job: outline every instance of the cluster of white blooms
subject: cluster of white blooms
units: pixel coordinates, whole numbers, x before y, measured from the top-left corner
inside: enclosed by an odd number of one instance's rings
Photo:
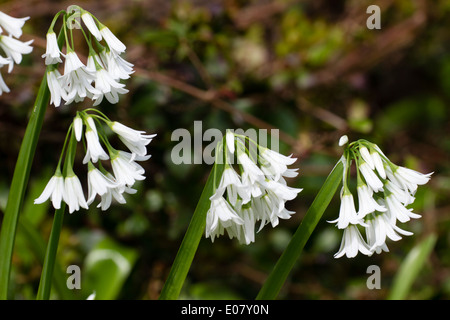
[[[279,219],[289,219],[294,212],[286,209],[285,202],[294,199],[302,189],[293,188],[288,186],[285,180],[286,177],[297,177],[297,169],[291,169],[287,168],[297,160],[291,156],[287,157],[279,153],[259,145],[247,138],[227,131],[225,141],[218,144],[216,151],[216,161],[224,155],[225,160],[223,173],[217,186],[215,185],[215,193],[210,197],[211,203],[206,220],[206,237],[210,237],[212,241],[226,230],[230,238],[236,237],[240,243],[248,244],[255,241],[255,224],[260,221],[259,232],[269,221],[274,228],[279,223]],[[233,167],[233,160],[236,154],[238,171]],[[247,148],[245,142],[248,139],[251,146]],[[249,151],[253,145],[255,149],[255,154]]]
[[[75,28],[83,29],[83,23],[88,31],[89,38],[83,30],[89,50],[86,65],[81,61],[72,45],[73,41],[69,37],[73,37],[72,28],[69,33],[67,23],[63,23],[61,32],[65,39],[66,53],[62,53],[58,44],[57,35],[53,29],[55,21],[54,20],[46,36],[47,41],[46,50],[42,57],[45,58],[45,64],[49,66],[47,70],[47,81],[51,96],[51,103],[58,107],[63,99],[66,104],[83,101],[86,97],[93,100],[95,105],[100,104],[104,97],[112,104],[119,102],[119,94],[124,94],[128,92],[121,80],[128,79],[133,72],[133,65],[120,56],[126,51],[126,46],[104,25],[89,12],[78,6],[75,13],[66,13],[63,21],[70,19],[70,23],[77,23]],[[58,70],[58,66],[63,63],[63,70]],[[75,18],[80,18],[78,22]]]
[[[8,74],[13,70],[14,64],[20,64],[22,60],[22,55],[31,53],[33,49],[30,44],[34,41],[32,40],[25,42],[23,42],[18,39],[22,34],[22,28],[29,17],[21,18],[14,18],[0,11],[0,46],[1,50],[0,59],[0,68],[8,64]],[[4,92],[11,92],[0,73],[0,95]]]
[[[81,208],[87,209],[90,204],[95,200],[96,196],[100,196],[101,200],[97,207],[107,211],[114,199],[119,203],[126,203],[124,193],[132,194],[137,191],[132,188],[136,181],[145,180],[144,169],[138,162],[150,159],[146,147],[156,135],[148,135],[144,132],[135,130],[116,121],[112,122],[105,116],[97,111],[93,115],[86,110],[78,112],[69,130],[69,134],[73,135],[77,142],[83,140],[86,150],[83,163],[88,165],[88,172],[87,176],[88,192],[86,199],[81,183],[72,168],[68,168],[66,176],[61,173],[59,166],[42,193],[34,202],[37,205],[50,199],[55,209],[60,209],[62,200],[68,205],[70,213],[77,211]],[[128,149],[129,151],[117,150],[111,146],[103,127],[108,126],[111,131],[115,133]],[[109,161],[112,173],[106,170],[101,161]]]
[[[341,193],[341,203],[339,217],[331,222],[336,224],[338,228],[344,230],[341,246],[335,255],[335,259],[345,255],[350,258],[355,257],[359,252],[369,256],[376,252],[388,251],[386,240],[398,241],[402,236],[412,235],[412,233],[404,230],[397,226],[397,222],[404,223],[412,219],[416,219],[422,217],[406,207],[414,202],[414,196],[419,185],[425,185],[429,180],[432,173],[423,174],[411,169],[395,165],[387,158],[376,144],[363,140],[348,144],[341,159],[344,168],[343,185]],[[350,190],[347,183],[352,161],[355,161],[357,170],[357,188],[358,210],[356,208],[353,195]],[[361,235],[361,230],[365,231],[366,239]],[[348,139],[342,139],[345,145]]]

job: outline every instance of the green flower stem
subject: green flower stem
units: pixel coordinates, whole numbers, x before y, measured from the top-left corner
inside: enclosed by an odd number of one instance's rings
[[[44,261],[39,287],[36,299],[39,300],[49,300],[52,284],[52,279],[56,258],[57,249],[63,222],[64,213],[66,206],[63,201],[60,208],[55,211],[53,223],[45,256]]]
[[[8,294],[13,251],[19,215],[23,201],[37,144],[42,126],[45,114],[50,98],[50,94],[47,83],[47,71],[54,66],[48,66],[42,79],[31,115],[25,133],[20,149],[9,192],[7,204],[4,214],[0,236],[0,300],[7,300]],[[61,46],[63,38],[60,32],[57,43]]]
[[[176,300],[179,295],[191,265],[204,231],[206,224],[206,219],[207,213],[210,207],[210,198],[214,191],[214,175],[219,177],[222,175],[225,165],[216,163],[210,174],[202,193],[185,235],[175,259],[159,298],[161,300]]]
[[[256,300],[268,300],[276,298],[287,277],[301,253],[305,245],[332,199],[341,182],[343,175],[343,166],[341,161],[339,161],[327,178],[324,184],[317,195],[287,247],[279,259],[257,296]]]
[[[49,300],[51,291],[54,267],[56,263],[56,258],[59,241],[63,223],[64,214],[66,206],[65,202],[63,200],[60,209],[55,210],[53,223],[45,256],[39,287],[36,299],[39,300]],[[77,142],[73,130],[69,129],[71,132],[63,170],[63,175],[66,177],[68,173],[73,172],[73,166],[76,150]]]

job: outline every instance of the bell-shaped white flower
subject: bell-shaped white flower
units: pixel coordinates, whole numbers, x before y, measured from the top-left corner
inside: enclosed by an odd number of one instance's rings
[[[51,31],[47,33],[46,38],[47,42],[46,43],[46,51],[42,56],[42,58],[45,58],[45,64],[48,65],[60,63],[62,63],[61,55],[62,56],[63,55],[59,48],[57,41],[56,33],[53,31]]]
[[[222,197],[211,201],[211,206],[207,213],[206,222],[206,238],[210,237],[213,242],[216,236],[223,234],[224,229],[229,228],[234,224],[242,225],[245,221],[240,217],[237,214],[227,201]]]
[[[232,205],[236,205],[237,201],[239,196],[243,204],[249,203],[250,199],[250,194],[244,186],[241,181],[239,176],[233,168],[229,166],[227,166],[224,171],[221,178],[219,185],[217,188],[215,193],[209,198],[212,200],[217,199],[224,196],[225,191],[227,191],[228,199]]]
[[[362,160],[358,167],[359,172],[360,171],[364,178],[368,186],[369,185],[370,186],[372,190],[376,192],[383,191],[383,183],[378,177],[375,172],[371,169],[369,164],[363,160]]]
[[[101,201],[96,208],[101,208],[102,211],[105,211],[111,206],[113,198],[118,204],[125,204],[126,200],[123,193],[132,194],[136,194],[137,190],[127,186],[119,184],[113,175],[107,172],[105,177],[112,181],[117,185],[115,187],[109,188],[107,192],[101,196]]]
[[[109,28],[103,25],[99,28],[101,35],[105,41],[109,48],[114,54],[118,55],[126,50],[126,46],[113,34]]]
[[[105,151],[101,145],[99,139],[97,132],[91,129],[93,128],[89,127],[86,129],[85,136],[87,144],[87,149],[86,154],[83,160],[84,165],[85,164],[89,162],[87,161],[93,161],[91,162],[96,163],[99,159],[102,160],[108,160],[109,158],[108,154]]]
[[[9,36],[0,35],[0,46],[3,50],[5,52],[6,56],[10,58],[8,72],[12,71],[14,63],[20,64],[22,60],[22,55],[31,53],[33,49],[30,45],[34,40],[30,40],[26,42],[23,42]]]
[[[124,151],[116,151],[111,157],[111,163],[114,175],[118,183],[122,185],[126,185],[130,187],[137,181],[144,180],[145,176],[144,175],[145,171],[142,166],[133,160],[132,159],[132,154]],[[144,157],[134,157],[138,160],[147,160],[150,156]]]
[[[352,193],[343,187],[341,194],[341,202],[340,206],[339,217],[334,220],[328,222],[333,223],[337,223],[338,229],[346,229],[350,225],[362,224],[362,220],[358,216],[355,206],[354,199]]]
[[[413,194],[416,192],[418,185],[424,185],[430,180],[432,173],[424,174],[408,168],[398,166],[394,171],[388,170],[388,176],[392,182],[397,184],[401,188],[405,190],[409,190],[410,193]]]
[[[129,91],[126,89],[124,84],[118,82],[113,78],[109,72],[102,68],[96,70],[95,85],[95,89],[101,93],[95,94],[93,98],[95,101],[94,106],[99,105],[105,96],[109,102],[113,104],[118,103],[119,99],[119,94],[125,94]]]
[[[340,247],[338,251],[334,256],[335,258],[339,258],[345,255],[349,258],[353,258],[360,252],[365,255],[371,255],[372,253],[368,245],[364,240],[357,226],[351,224],[345,228]]]
[[[411,218],[416,219],[420,218],[422,216],[412,212],[412,209],[407,209],[393,194],[389,194],[384,198],[385,205],[389,211],[393,222],[397,220],[403,223],[409,221]]]
[[[374,214],[374,218],[371,219],[371,223],[370,227],[373,228],[373,237],[369,243],[371,246],[370,250],[374,251],[378,248],[383,248],[385,244],[387,238],[393,241],[398,241],[402,239],[399,233],[403,235],[412,235],[412,233],[408,231],[403,230],[398,227],[393,223],[388,214],[384,213]]]
[[[99,30],[97,25],[94,20],[94,19],[90,13],[86,11],[83,11],[82,15],[81,13],[81,18],[83,22],[86,26],[91,34],[98,40],[96,41],[100,41],[102,40],[102,36]]]
[[[364,218],[366,215],[375,211],[384,212],[388,210],[376,202],[373,196],[373,192],[370,187],[365,184],[361,184],[357,187],[358,201],[359,208],[358,211],[358,218]]]
[[[36,199],[34,201],[35,204],[40,204],[50,199],[55,209],[60,209],[64,194],[65,194],[64,189],[64,178],[60,173],[56,173],[49,181],[43,191],[41,195]]]
[[[147,135],[145,131],[141,131],[133,129],[118,122],[114,121],[115,122],[109,122],[108,124],[113,132],[115,132],[119,137],[119,138],[127,147],[133,154],[132,160],[136,156],[144,156],[148,153],[146,147],[152,140],[157,134],[153,134]]]
[[[69,51],[66,55],[64,67],[64,74],[61,78],[61,87],[66,90],[67,96],[66,105],[74,101],[79,102],[87,97],[91,98],[94,96],[99,95],[102,93],[93,87],[92,83],[95,79],[95,75],[82,63],[77,55],[74,51]]]
[[[0,12],[0,34],[2,28],[12,36],[16,38],[17,38],[21,37],[22,33],[22,29],[25,23],[29,18],[30,17],[18,18],[12,17],[2,12]]]
[[[73,126],[75,137],[77,141],[81,141],[83,130],[83,121],[81,117],[77,114],[73,121]]]
[[[81,208],[88,209],[88,205],[85,198],[81,184],[80,180],[78,178],[75,174],[71,174],[64,179],[64,198],[69,207],[69,213],[74,213],[72,212],[77,211]]]
[[[87,204],[90,205],[94,200],[97,194],[102,197],[112,189],[116,188],[120,186],[117,182],[108,177],[104,174],[98,169],[96,168],[89,161],[88,182],[88,195]]]
[[[114,80],[124,79],[128,79],[133,72],[134,74],[133,64],[127,61],[119,55],[115,54],[109,50],[105,50],[101,51],[100,54],[103,63],[108,72]]]
[[[66,90],[62,87],[60,79],[61,79],[61,75],[57,69],[54,69],[47,72],[47,83],[50,93],[50,104],[52,104],[56,107],[59,107],[61,103],[61,100],[67,100],[67,94]]]

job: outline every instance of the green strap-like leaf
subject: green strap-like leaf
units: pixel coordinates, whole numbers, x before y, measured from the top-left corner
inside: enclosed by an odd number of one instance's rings
[[[394,279],[393,284],[388,299],[391,300],[401,300],[406,298],[411,288],[421,269],[427,260],[436,242],[436,234],[431,234],[421,242],[414,247],[409,253],[401,265]]]
[[[9,192],[8,200],[3,219],[0,235],[0,300],[7,300],[12,257],[19,214],[21,209],[34,155],[46,110],[50,97],[45,74],[41,83],[36,100],[23,140],[19,153]]]
[[[222,164],[215,164],[215,171],[213,167],[202,193],[183,240],[177,254],[159,298],[161,300],[174,300],[178,298],[196,252],[204,231],[206,224],[206,219],[207,213],[210,207],[210,198],[214,191],[214,173],[220,178],[224,169]]]
[[[301,253],[305,245],[318,223],[333,197],[341,182],[343,173],[343,165],[339,161],[328,177],[317,195],[287,247],[279,259],[257,296],[256,299],[263,300],[275,299],[283,285],[287,277]]]

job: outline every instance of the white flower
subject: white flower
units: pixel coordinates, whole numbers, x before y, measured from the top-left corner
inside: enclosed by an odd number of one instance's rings
[[[371,157],[375,168],[382,179],[386,179],[386,173],[384,168],[384,164],[382,159],[379,153],[375,151],[372,151],[370,154]]]
[[[134,65],[124,59],[119,55],[115,54],[112,52],[107,50],[103,50],[100,54],[104,65],[113,79],[117,80],[120,79],[128,79],[132,73],[134,73],[133,67]]]
[[[88,205],[85,199],[80,181],[76,175],[72,175],[64,178],[64,198],[69,207],[69,213],[73,213],[74,211],[78,211],[81,207],[88,210]]]
[[[83,160],[83,163],[86,164],[90,160],[94,163],[96,163],[99,159],[104,160],[108,160],[109,158],[108,154],[105,152],[100,143],[98,135],[96,131],[95,131],[91,129],[93,128],[89,127],[86,129],[85,136],[87,144],[87,149],[86,154]]]
[[[83,121],[81,117],[77,114],[73,121],[73,127],[75,135],[77,141],[80,141],[82,136],[83,126]]]
[[[375,211],[382,212],[388,211],[387,209],[376,202],[373,196],[373,191],[366,184],[362,184],[357,187],[358,201],[359,206],[358,213],[358,218],[362,218],[366,216],[366,215]]]
[[[100,28],[100,33],[103,38],[107,44],[109,48],[113,53],[118,55],[118,54],[122,53],[126,50],[126,46],[111,32],[109,28],[103,25]]]
[[[95,94],[93,98],[95,101],[94,106],[99,105],[105,96],[110,103],[114,104],[119,101],[119,94],[124,94],[128,92],[128,89],[124,89],[125,85],[116,81],[109,72],[104,69],[98,69],[96,72],[95,85],[95,89],[101,93]]]
[[[145,170],[139,164],[132,160],[132,154],[123,151],[119,151],[111,157],[111,163],[114,174],[118,183],[122,185],[126,185],[130,187],[134,184],[136,180],[144,180],[145,178],[144,174]],[[138,160],[147,160],[150,156],[141,158],[139,157],[134,157]]]
[[[235,137],[233,133],[231,131],[227,130],[226,133],[226,144],[228,149],[231,154],[234,154],[235,148]]]
[[[245,204],[249,202],[251,198],[250,199],[250,194],[248,190],[242,183],[239,176],[232,167],[227,167],[224,171],[221,178],[219,185],[216,190],[215,194],[210,197],[210,200],[218,199],[224,195],[225,190],[227,190],[228,199],[232,205],[236,205],[238,198],[238,194],[241,200],[242,198],[242,203]]]
[[[361,156],[364,160],[369,166],[371,170],[374,170],[375,168],[375,166],[372,160],[372,158],[367,147],[363,146],[359,148],[359,151]]]
[[[118,203],[122,204],[126,204],[126,200],[123,195],[125,193],[130,194],[134,194],[138,191],[127,186],[121,185],[117,182],[115,178],[109,173],[107,173],[106,176],[108,179],[118,184],[114,188],[109,188],[107,192],[103,195],[101,197],[101,201],[98,205],[97,207],[102,209],[100,210],[104,211],[106,210],[110,207],[113,197]]]
[[[88,29],[91,34],[99,41],[101,41],[102,40],[102,36],[92,16],[89,12],[85,11],[81,14],[81,17],[84,23]]]
[[[146,136],[145,131],[141,131],[135,130],[116,121],[109,123],[109,125],[112,131],[118,134],[120,140],[126,145],[133,155],[133,160],[135,155],[141,156],[145,156],[147,153],[146,147],[152,140],[157,134],[147,135]]]
[[[430,180],[432,173],[427,174],[423,174],[411,169],[399,166],[393,172],[388,169],[388,176],[391,181],[404,190],[409,190],[410,193],[413,194],[416,192],[418,185],[424,185]]]
[[[421,215],[416,214],[412,212],[412,209],[407,209],[393,194],[389,194],[389,195],[385,197],[385,205],[389,211],[391,216],[392,221],[395,222],[396,219],[403,223],[409,221],[411,218],[416,219],[421,217]]]
[[[223,230],[231,227],[235,224],[242,225],[244,222],[242,218],[237,215],[237,214],[227,201],[222,197],[211,201],[211,206],[207,213],[206,222],[206,238],[211,237],[212,242],[216,236],[223,234]]]
[[[413,196],[406,190],[401,189],[398,185],[389,180],[388,179],[385,185],[386,189],[387,190],[393,194],[397,199],[399,201],[405,206],[406,206],[413,203],[415,199],[415,197]]]
[[[371,255],[372,253],[368,245],[364,240],[359,230],[356,225],[350,225],[346,229],[345,227],[340,247],[338,251],[334,256],[335,258],[339,258],[345,255],[349,258],[353,258],[360,252],[366,255]]]
[[[100,170],[92,166],[91,165],[88,174],[88,198],[87,202],[89,206],[94,200],[97,194],[102,197],[112,189],[117,188],[119,184],[103,174]]]
[[[293,164],[297,159],[292,157],[292,155],[288,156],[288,157],[267,148],[265,148],[260,154],[260,159],[261,157],[263,167],[266,167],[266,175],[273,175],[273,180],[277,180],[288,170],[287,166]]]
[[[240,243],[244,243],[248,245],[249,244],[255,241],[255,214],[253,209],[250,205],[249,207],[239,208],[241,209],[239,215],[243,219],[244,223],[242,225],[243,233],[242,231],[242,236],[238,238]]]
[[[261,181],[265,176],[263,172],[261,170],[249,157],[245,152],[240,152],[237,157],[238,161],[238,162],[242,167],[242,177],[247,176],[252,184],[256,182],[257,181]]]
[[[378,177],[375,173],[365,161],[361,161],[363,162],[359,165],[358,169],[364,177],[364,178],[366,182],[372,189],[372,190],[376,192],[383,191],[383,183]]]
[[[339,140],[339,146],[342,146],[348,143],[348,137],[347,135],[343,135]]]
[[[67,93],[65,89],[61,86],[61,75],[57,69],[53,69],[55,70],[48,71],[47,74],[47,83],[51,95],[50,104],[54,104],[55,107],[59,107],[61,102],[61,99],[66,100],[67,100]]]
[[[268,180],[268,179],[261,183],[266,189],[266,190],[270,190],[275,196],[283,201],[283,202],[295,199],[297,197],[298,193],[302,191],[302,190],[303,189],[290,187],[282,183],[276,181],[270,180]]]
[[[27,20],[29,19],[29,17],[19,18],[15,18],[8,15],[2,12],[0,12],[0,24],[1,28],[5,29],[10,35],[16,38],[19,38],[22,34],[22,28]]]
[[[341,202],[340,206],[339,217],[332,221],[328,221],[331,223],[337,223],[338,229],[344,229],[351,225],[362,224],[362,222],[359,218],[356,211],[353,195],[349,192],[345,191],[341,193]]]
[[[373,251],[378,251],[381,249],[383,249],[387,238],[393,241],[398,241],[403,238],[397,233],[404,235],[412,235],[412,233],[401,229],[394,224],[390,218],[388,214],[382,213],[380,214],[375,214],[373,218],[369,219],[370,223],[369,226],[373,231],[368,242],[371,247],[370,250]]]
[[[366,224],[367,224],[365,229],[366,231],[367,243],[372,253],[375,252],[379,254],[384,251],[385,252],[389,252],[389,250],[385,242],[384,242],[380,245],[377,246],[376,243],[380,238],[379,230],[377,228],[375,224],[375,219],[371,215],[370,219],[366,219]]]
[[[31,53],[33,49],[30,45],[33,41],[32,40],[25,42],[15,39],[9,36],[0,35],[0,46],[8,57],[10,58],[8,72],[12,71],[14,63],[19,64],[22,60],[22,55]]]
[[[78,102],[82,101],[86,96],[91,98],[96,95],[100,95],[102,93],[93,87],[91,83],[95,80],[95,76],[80,60],[75,52],[71,51],[66,54],[66,58],[64,66],[64,74],[61,78],[61,86],[66,90],[67,94],[67,98],[66,105],[74,101]]]
[[[64,190],[64,178],[59,174],[55,174],[49,181],[43,191],[41,195],[36,199],[34,201],[35,204],[40,204],[44,202],[50,198],[54,208],[59,210],[61,206],[61,201],[63,200]]]
[[[57,42],[57,38],[55,32],[51,31],[52,32],[47,33],[46,38],[47,39],[46,46],[46,51],[42,56],[42,58],[45,58],[45,64],[48,65],[59,63],[62,63],[61,55],[62,55]]]

